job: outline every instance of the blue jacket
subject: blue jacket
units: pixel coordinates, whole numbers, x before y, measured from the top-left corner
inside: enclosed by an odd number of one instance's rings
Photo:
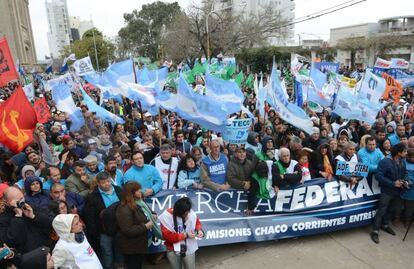
[[[198,167],[195,170],[191,171],[181,170],[178,175],[178,183],[177,183],[179,188],[184,188],[191,187],[193,183],[200,183],[200,170]]]
[[[153,189],[154,194],[158,192],[162,189],[163,183],[160,175],[158,171],[154,166],[145,164],[142,168],[133,165],[130,169],[126,170],[128,171],[124,174],[123,181],[125,185],[128,181],[134,181],[139,182],[142,188],[142,192],[144,192],[148,189]]]
[[[35,176],[31,177],[28,177],[24,182],[25,191],[26,195],[25,196],[25,200],[28,204],[38,206],[42,208],[47,209],[49,204],[50,198],[49,193],[46,191],[42,189],[42,182],[40,178]],[[39,182],[41,191],[39,193],[33,194],[30,188],[31,184],[36,181]]]
[[[377,148],[372,152],[369,151],[365,148],[361,148],[358,152],[358,154],[357,154],[361,161],[363,163],[369,166],[369,172],[371,173],[375,173],[377,172],[377,168],[379,163],[384,157],[383,153]]]
[[[414,163],[410,163],[406,160],[405,162],[407,174],[405,179],[410,183],[413,184],[414,182]],[[413,186],[412,184],[408,190],[404,190],[401,194],[401,198],[407,200],[414,200],[414,185]]]
[[[396,145],[396,144],[400,143],[400,139],[398,135],[395,133],[393,134],[390,136],[389,135],[389,139],[390,141],[392,146]]]
[[[397,163],[389,156],[380,161],[377,172],[376,177],[381,187],[381,192],[391,195],[396,196],[400,194],[401,189],[394,186],[394,182],[399,179],[403,179],[407,177],[405,176],[406,172],[406,169],[404,160],[401,160],[400,164]]]

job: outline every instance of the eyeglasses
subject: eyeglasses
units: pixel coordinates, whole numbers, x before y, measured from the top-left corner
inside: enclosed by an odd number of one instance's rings
[[[125,151],[122,151],[122,153],[131,153],[131,151],[129,150]]]

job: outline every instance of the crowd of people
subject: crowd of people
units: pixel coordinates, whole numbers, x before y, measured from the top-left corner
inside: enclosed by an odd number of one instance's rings
[[[152,240],[164,239],[171,268],[195,268],[196,237],[202,238],[204,234],[200,221],[193,210],[189,199],[180,199],[175,205],[158,216],[143,201],[163,190],[209,189],[216,192],[234,189],[245,191],[249,200],[244,214],[253,215],[258,199],[268,199],[282,188],[294,188],[314,178],[345,181],[352,189],[363,177],[335,175],[338,161],[361,162],[369,166],[369,176],[379,181],[382,192],[371,235],[373,241],[379,244],[379,229],[394,235],[390,221],[397,225],[401,221],[406,225],[412,220],[414,209],[414,189],[410,188],[414,181],[414,144],[412,90],[406,88],[401,105],[389,104],[379,113],[375,124],[342,119],[326,107],[320,114],[307,109],[314,125],[310,135],[284,122],[273,108],[265,106],[265,115],[259,115],[255,107],[256,97],[252,89],[244,88],[245,103],[256,115],[245,145],[227,144],[219,134],[182,118],[175,113],[161,110],[158,116],[142,112],[138,103],[125,99],[120,103],[114,100],[105,100],[104,106],[113,113],[125,119],[125,124],[111,124],[104,122],[79,101],[86,124],[78,131],[70,132],[70,117],[57,109],[48,92],[36,83],[36,98],[46,96],[52,116],[48,123],[36,125],[35,140],[20,153],[13,154],[3,147],[0,157],[0,202],[0,241],[9,252],[1,262],[1,268],[13,263],[18,268],[33,268],[26,261],[39,260],[38,268],[114,268],[119,265],[129,268],[140,268]],[[2,96],[5,100],[9,91],[15,87],[11,84]],[[95,89],[88,93],[94,98],[100,98]]]

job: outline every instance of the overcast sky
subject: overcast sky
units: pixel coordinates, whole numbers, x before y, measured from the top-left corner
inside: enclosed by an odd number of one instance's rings
[[[382,18],[404,15],[414,15],[414,0],[368,0],[357,5],[333,13],[328,15],[301,23],[295,25],[295,40],[300,33],[302,39],[314,39],[319,37],[325,40],[329,40],[329,29],[354,24],[369,22],[376,22]],[[69,12],[69,16],[79,16],[83,19],[88,19],[92,17],[95,26],[107,36],[113,36],[117,35],[119,29],[124,25],[123,14],[134,9],[140,9],[143,4],[155,2],[154,0],[67,0]],[[47,42],[47,34],[48,30],[45,6],[45,0],[29,0],[29,6],[31,19],[37,54],[38,59],[44,59],[44,55],[49,55],[49,50]],[[346,2],[346,0],[295,0],[296,4],[295,14],[297,18],[305,16],[341,3]],[[197,2],[201,0],[177,0],[181,6],[185,8],[189,6],[192,1]],[[166,2],[175,2],[172,0],[163,0]]]

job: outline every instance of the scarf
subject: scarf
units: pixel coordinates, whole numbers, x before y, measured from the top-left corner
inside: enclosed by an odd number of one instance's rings
[[[328,173],[328,177],[331,176],[333,176],[333,170],[331,165],[327,154],[326,153],[323,157],[323,162],[324,172]]]
[[[163,240],[162,234],[160,228],[157,223],[153,215],[153,213],[146,203],[141,199],[139,200],[137,200],[136,203],[141,209],[149,220],[153,223],[153,227],[150,234],[149,235],[150,240],[148,240],[148,246],[150,246],[154,240],[153,241],[152,235],[153,235],[157,238]]]

